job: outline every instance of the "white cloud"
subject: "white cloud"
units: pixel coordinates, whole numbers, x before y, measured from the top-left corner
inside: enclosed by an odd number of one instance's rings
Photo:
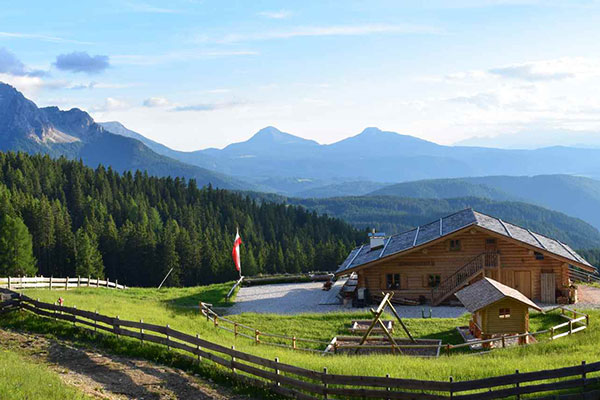
[[[151,97],[144,100],[143,102],[143,106],[152,108],[155,107],[166,107],[170,105],[170,103],[166,98],[160,97]]]
[[[258,16],[259,15],[266,18],[275,19],[284,19],[289,18],[292,14],[292,12],[288,10],[285,10],[281,9],[283,10],[273,11],[263,11],[258,13]]]
[[[279,39],[287,39],[297,37],[339,36],[357,36],[377,34],[439,34],[440,30],[436,28],[429,26],[410,24],[367,24],[363,25],[345,25],[323,26],[312,26],[298,27],[287,30],[271,31],[244,34],[236,33],[226,35],[216,41],[221,43],[225,43]],[[199,41],[210,41],[209,38],[204,37]]]
[[[48,80],[38,76],[18,76],[4,73],[0,73],[0,82],[4,82],[13,86],[26,95],[24,96],[33,96],[43,89],[59,89],[68,87],[70,83],[63,80]]]
[[[39,40],[48,42],[61,43],[86,44],[94,44],[91,42],[83,41],[68,39],[60,37],[48,35],[27,33],[19,32],[4,32],[0,31],[0,37],[6,38],[21,39],[26,39]]]
[[[202,103],[185,105],[179,105],[172,108],[171,111],[181,112],[198,111],[202,112],[205,111],[212,111],[233,108],[241,105],[246,103],[235,101],[229,102]]]
[[[126,102],[122,100],[111,97],[107,97],[103,104],[91,107],[90,110],[94,112],[108,112],[124,110],[131,108],[131,106]]]
[[[124,54],[111,56],[111,61],[116,64],[145,66],[176,62],[184,62],[196,59],[201,59],[227,57],[250,56],[258,55],[259,53],[253,50],[198,50],[196,51],[185,51],[160,54]]]

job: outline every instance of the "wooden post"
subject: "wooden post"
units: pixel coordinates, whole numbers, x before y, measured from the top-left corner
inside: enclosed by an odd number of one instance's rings
[[[295,351],[296,347],[296,338],[294,335],[292,338],[292,347]]]
[[[390,392],[391,390],[391,388],[390,387],[386,387],[386,391]],[[386,374],[386,379],[389,379],[390,378],[390,374],[388,374],[390,373]],[[388,397],[386,400],[390,400]]]
[[[96,280],[96,287],[99,287],[99,277],[97,277]]]
[[[77,287],[79,288],[81,284],[81,278],[82,277],[78,276]]]
[[[69,277],[66,277],[65,284],[65,290],[68,290],[68,287]]]
[[[52,276],[50,276],[49,281],[49,290],[52,290]]]
[[[521,398],[520,393],[517,393],[516,397],[517,399],[518,400],[522,399]],[[515,385],[517,389],[520,387],[520,383],[518,382],[517,381],[516,385]],[[519,371],[518,368],[515,372],[515,374],[519,374]]]
[[[257,330],[255,330],[255,342],[256,344],[260,343],[260,339],[259,338],[260,332]]]
[[[324,367],[323,370],[324,377],[323,380],[323,385],[324,391],[323,398],[326,399],[328,398],[327,389],[328,389],[328,385],[325,380],[325,375],[327,375],[327,367]]]
[[[234,365],[236,360],[235,356],[232,355],[231,359],[232,373],[235,374],[236,372]],[[235,346],[233,344],[231,347],[232,350],[235,350]]]
[[[143,346],[144,340],[144,330],[140,325],[140,335],[141,343]],[[140,324],[143,324],[143,319],[140,319]]]
[[[98,312],[96,309],[95,311],[94,328],[94,333],[97,333],[97,324]]]
[[[450,355],[451,345],[449,344],[447,344],[446,347],[446,351],[448,358]]]
[[[73,319],[74,317],[73,322],[73,326],[76,326],[76,316],[77,315],[73,314]],[[75,305],[73,307],[76,311],[76,305]]]
[[[106,288],[109,288],[109,279],[107,276],[106,281]]]
[[[236,339],[238,334],[238,326],[237,322],[234,322],[234,339]]]
[[[89,276],[88,275],[87,286],[88,287],[90,287],[90,281],[91,277]]]
[[[198,352],[197,357],[198,363],[200,363],[202,358],[201,357],[199,353]],[[201,348],[200,345],[197,345],[197,349],[199,352]],[[199,339],[199,334],[196,334],[196,339]]]
[[[218,327],[218,319],[217,315],[214,315],[213,318],[214,326],[217,327]]]
[[[279,368],[276,367],[275,369],[275,373],[276,375],[280,375],[280,371]],[[281,385],[279,381],[280,380],[276,378],[276,386],[280,386]],[[276,356],[275,361],[276,364],[279,363],[279,358],[277,357]]]
[[[505,348],[506,346],[505,340],[505,336],[503,333],[501,337],[502,341],[502,348]]]
[[[453,377],[451,376],[449,377],[450,389],[449,393],[450,395],[450,399],[454,398],[453,397]]]
[[[115,333],[117,338],[119,338],[119,325],[118,320],[119,322],[119,316],[117,315],[114,321],[114,327]]]
[[[550,340],[553,340],[554,334],[554,327],[551,327],[550,330]]]
[[[572,320],[569,320],[569,335],[572,335],[572,327],[573,325]]]
[[[199,353],[198,352],[197,357],[198,363],[200,363],[201,359],[202,359]],[[196,345],[198,346],[196,347],[199,352],[201,348],[200,345]],[[199,339],[199,334],[196,334],[196,339]]]
[[[170,341],[169,330],[170,328],[168,324],[166,326],[166,340],[167,348],[170,352]]]
[[[11,290],[11,278],[12,277],[8,276],[8,289]]]
[[[586,386],[586,361],[582,361],[582,392],[585,392]]]
[[[115,281],[114,285],[115,284],[114,288],[117,289],[118,289],[117,285],[118,287],[118,280],[115,280]]]

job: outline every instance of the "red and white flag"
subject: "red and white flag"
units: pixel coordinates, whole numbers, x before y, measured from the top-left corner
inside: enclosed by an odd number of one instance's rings
[[[240,235],[239,237],[239,232],[240,231],[236,230],[236,235],[233,246],[232,255],[235,265],[236,269],[240,274],[241,276],[241,270],[240,251],[240,245],[242,242]]]

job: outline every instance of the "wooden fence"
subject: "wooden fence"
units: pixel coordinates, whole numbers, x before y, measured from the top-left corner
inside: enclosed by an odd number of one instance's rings
[[[340,348],[352,349],[375,350],[390,349],[391,345],[373,345],[369,344],[357,345],[339,345],[337,340],[325,341],[317,339],[296,337],[264,332],[250,326],[236,322],[225,317],[220,316],[211,309],[212,304],[201,302],[200,307],[201,312],[215,327],[233,333],[235,337],[240,336],[252,340],[257,344],[263,344],[310,352],[320,352],[326,355],[336,354]],[[589,315],[562,306],[558,306],[545,312],[561,311],[559,315],[568,321],[547,329],[535,332],[529,332],[521,334],[503,335],[488,339],[476,340],[458,344],[415,344],[397,345],[393,347],[392,352],[399,350],[398,355],[402,354],[402,349],[412,349],[419,348],[424,349],[437,348],[438,355],[442,352],[449,356],[453,350],[463,351],[467,347],[478,345],[486,347],[496,346],[504,348],[512,341],[528,338],[535,338],[539,340],[543,335],[547,335],[547,339],[553,340],[585,330],[589,325]],[[323,350],[312,348],[300,347],[297,343],[309,343],[328,346]],[[265,337],[279,339],[276,343],[269,341],[261,340]],[[386,337],[372,337],[373,340],[386,340]],[[225,322],[229,327],[223,326]]]
[[[93,312],[36,301],[22,295],[19,299],[0,303],[0,314],[18,309],[24,309],[41,316],[68,321],[96,331],[101,330],[123,336],[139,339],[142,343],[151,342],[187,352],[199,361],[205,359],[213,362],[224,368],[236,379],[247,384],[265,388],[284,396],[300,399],[341,398],[412,399],[416,400],[449,399],[469,400],[473,399],[494,399],[563,390],[583,392],[597,389],[600,384],[600,362],[556,369],[506,375],[467,381],[455,381],[450,377],[448,381],[432,381],[386,377],[330,374],[325,367],[322,371],[311,370],[250,354],[210,342],[195,336],[172,329],[168,325],[162,326],[110,317]]]
[[[36,276],[32,277],[12,277],[0,278],[0,288],[14,290],[36,288],[61,289],[69,290],[69,288],[86,287],[100,287],[118,289],[126,289],[126,286],[118,284],[118,280],[111,282],[107,277],[105,281],[98,278],[87,277],[63,278]]]
[[[600,283],[600,275],[596,274],[591,274],[578,269],[572,268],[574,267],[569,267],[569,277],[572,281],[588,283]]]

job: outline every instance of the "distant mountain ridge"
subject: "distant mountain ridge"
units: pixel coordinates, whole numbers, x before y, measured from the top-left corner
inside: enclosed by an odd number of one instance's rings
[[[588,223],[576,218],[532,204],[512,201],[501,201],[472,197],[467,197],[448,199],[432,199],[404,198],[389,196],[358,196],[320,199],[304,199],[290,198],[282,200],[295,205],[300,205],[323,214],[342,219],[360,229],[374,228],[387,234],[399,233],[427,223],[462,209],[470,207],[474,209],[562,241],[575,248],[598,248],[600,243],[600,232]],[[273,202],[278,200],[270,197]]]
[[[584,177],[565,175],[539,175],[530,177],[526,176],[494,176],[448,179],[425,180],[401,183],[384,187],[370,193],[369,196],[389,196],[438,199],[471,196],[496,200],[517,200],[539,205],[551,209],[585,220],[600,229],[600,181]]]
[[[109,166],[118,171],[133,171],[138,169],[157,176],[176,176],[196,179],[199,186],[210,184],[223,188],[242,189],[255,188],[251,185],[247,185],[236,179],[176,160],[154,152],[137,138],[125,137],[110,132],[94,122],[90,115],[77,108],[66,111],[53,107],[39,108],[10,85],[0,83],[0,151],[21,151],[33,154],[38,153],[48,154],[53,157],[64,156],[71,159],[81,158],[87,165],[95,167],[101,164]]]
[[[457,146],[445,146],[414,137],[372,127],[364,129],[361,133],[334,143],[325,145],[280,131],[274,127],[270,126],[262,129],[246,141],[231,144],[222,149],[208,149],[189,152],[178,152],[156,143],[148,145],[160,153],[187,163],[237,176],[255,184],[261,184],[264,189],[288,195],[305,196],[302,192],[322,187],[327,192],[326,186],[351,182],[405,182],[427,179],[458,178],[472,176],[512,175],[516,176],[548,174],[576,174],[600,179],[600,149],[591,148],[549,147],[533,150],[513,150],[479,147]],[[298,184],[296,188],[286,179],[294,179]],[[307,180],[316,183],[306,187]],[[108,130],[115,130],[105,125]]]

